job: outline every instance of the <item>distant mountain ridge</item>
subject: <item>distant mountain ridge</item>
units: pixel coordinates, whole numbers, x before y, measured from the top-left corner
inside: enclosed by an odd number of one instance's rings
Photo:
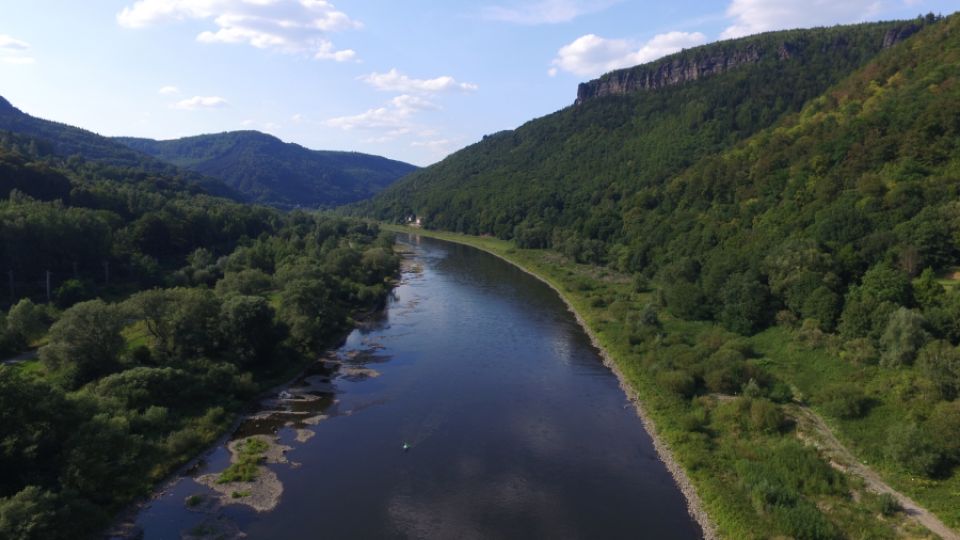
[[[734,40],[700,46],[670,55],[657,61],[611,72],[591,81],[578,85],[576,104],[581,104],[589,100],[602,97],[628,94],[639,91],[656,89],[677,85],[707,77],[721,74],[741,66],[761,63],[765,61],[788,61],[811,44],[807,30],[771,32]],[[923,24],[916,21],[905,21],[888,24],[889,28],[873,37],[876,49],[886,49],[910,37],[922,28]],[[829,36],[826,41],[819,40],[814,44],[844,54],[849,48],[849,27],[840,26],[821,30]]]
[[[354,152],[312,150],[293,143],[286,143],[273,136],[256,131],[235,131],[160,141],[149,139],[121,137],[113,140],[135,150],[180,167],[220,179],[253,201],[284,208],[302,207],[329,207],[358,201],[369,198],[405,175],[416,170],[416,166],[378,156]]]
[[[101,165],[122,169],[129,169],[133,172],[180,178],[199,187],[212,195],[241,199],[241,195],[221,181],[198,173],[184,170],[90,131],[58,122],[34,117],[21,111],[0,95],[0,132],[6,131],[39,142],[45,153],[67,159],[75,157]]]

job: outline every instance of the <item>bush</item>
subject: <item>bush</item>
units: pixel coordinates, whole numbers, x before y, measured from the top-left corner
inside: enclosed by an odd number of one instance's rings
[[[244,482],[249,482],[254,480],[258,473],[259,464],[265,459],[264,453],[268,450],[268,445],[262,440],[258,438],[252,437],[238,444],[237,451],[236,461],[229,466],[221,473],[216,483]]]
[[[864,338],[856,338],[845,342],[843,345],[843,349],[840,354],[841,358],[855,365],[873,365],[877,363],[878,359],[878,355],[876,349],[870,339]]]
[[[751,430],[767,433],[774,433],[779,432],[784,423],[784,415],[780,407],[766,399],[752,399],[750,402],[750,411],[749,422]]]
[[[942,456],[929,435],[916,424],[909,423],[894,426],[888,431],[888,435],[885,452],[887,457],[908,472],[914,474],[932,477],[937,473],[942,463]]]
[[[693,396],[696,388],[696,380],[690,373],[680,370],[673,370],[659,373],[656,378],[659,386],[674,394],[687,399]]]
[[[853,419],[862,417],[866,412],[869,401],[861,388],[851,383],[837,383],[827,387],[821,392],[817,400],[822,408],[828,415],[844,419]]]
[[[889,493],[882,493],[877,500],[877,511],[884,516],[889,517],[894,515],[902,510],[902,507],[896,497]]]

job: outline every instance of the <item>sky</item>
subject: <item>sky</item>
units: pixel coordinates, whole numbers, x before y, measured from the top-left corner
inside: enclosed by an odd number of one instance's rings
[[[672,0],[668,2],[613,0],[0,0],[0,95],[28,114],[79,126],[107,136],[135,136],[162,139],[245,129],[259,130],[313,149],[354,150],[427,166],[491,133],[511,128],[568,106],[575,100],[577,84],[611,70],[647,62],[687,47],[770,30],[906,18],[929,12],[948,14],[960,9],[960,0]]]

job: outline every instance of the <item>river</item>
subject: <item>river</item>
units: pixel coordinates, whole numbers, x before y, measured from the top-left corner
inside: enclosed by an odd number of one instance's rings
[[[411,251],[401,281],[382,316],[354,331],[343,345],[291,387],[292,393],[312,400],[287,402],[286,412],[244,422],[237,436],[272,433],[287,447],[286,463],[267,464],[284,489],[274,510],[258,512],[240,503],[199,511],[185,503],[189,496],[212,492],[189,475],[169,485],[142,509],[136,519],[147,540],[173,540],[214,521],[227,536],[243,533],[253,539],[344,538],[624,538],[697,539],[703,534],[687,512],[685,500],[655,451],[650,438],[613,375],[556,293],[533,277],[491,255],[469,247],[403,234],[397,240]],[[193,475],[222,471],[230,456],[222,445],[208,454]],[[279,399],[263,407],[278,410]]]

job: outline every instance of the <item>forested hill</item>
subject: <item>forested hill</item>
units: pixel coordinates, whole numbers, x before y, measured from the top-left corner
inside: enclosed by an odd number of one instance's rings
[[[0,95],[0,146],[9,148],[15,144],[8,140],[13,136],[19,136],[25,147],[20,149],[25,153],[37,156],[55,156],[60,158],[87,161],[112,169],[112,174],[101,168],[99,174],[109,174],[116,178],[148,174],[174,178],[197,185],[209,194],[236,199],[241,198],[238,193],[219,180],[193,172],[183,170],[119,143],[90,131],[58,122],[37,118],[22,112]]]
[[[398,179],[417,169],[413,165],[373,155],[351,152],[315,151],[290,143],[285,143],[277,138],[257,131],[239,131],[162,141],[132,138],[119,138],[115,140],[137,150],[182,167],[221,179],[254,201],[280,207],[326,207],[350,203],[371,197]]]
[[[59,143],[5,131],[0,134],[0,270],[4,283],[0,297],[0,360],[39,346],[38,359],[0,366],[0,540],[56,540],[96,538],[114,514],[218,439],[255,396],[302,369],[324,349],[342,339],[360,315],[382,306],[399,269],[391,234],[381,234],[375,225],[298,211],[288,212],[207,195],[178,175],[170,176],[78,158],[64,159],[48,151]],[[102,142],[79,130],[63,128],[80,139],[71,143],[82,149]]]
[[[399,220],[413,213],[424,218],[428,227],[517,239],[522,246],[564,248],[581,260],[600,263],[613,261],[631,272],[645,267],[643,257],[622,251],[631,240],[625,236],[624,218],[630,219],[634,208],[656,207],[656,196],[670,178],[703,158],[724,150],[795,112],[890,46],[890,35],[924,26],[935,18],[770,33],[713,44],[627,72],[649,71],[683,58],[733,59],[745,51],[772,51],[734,68],[663,87],[590,99],[514,129],[494,134],[432,166],[412,174],[389,188],[369,203],[358,206],[357,212],[388,220]]]

